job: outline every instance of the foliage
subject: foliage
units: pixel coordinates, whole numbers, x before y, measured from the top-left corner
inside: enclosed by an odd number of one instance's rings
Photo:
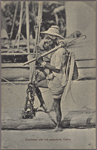
[[[43,2],[43,9],[42,20],[41,31],[46,30],[52,25],[57,24],[60,28],[60,33],[63,33],[64,31],[64,35],[62,36],[65,36],[65,31],[64,27],[66,26],[66,22],[65,9],[57,11],[59,10],[55,8],[62,8],[59,6],[63,6],[64,3],[60,1],[61,2],[53,1],[47,1]],[[2,8],[2,12],[5,18],[7,26],[7,32],[10,34],[13,23],[14,15],[16,7],[16,3],[18,3],[16,18],[15,20],[13,34],[12,39],[15,39],[19,26],[20,17],[21,3],[20,1],[3,1],[5,2],[1,2]],[[33,36],[33,38],[35,38],[35,34],[34,27],[36,23],[36,17],[38,14],[38,2],[31,1],[30,3],[29,1],[29,16],[30,32]],[[26,16],[25,12],[26,8],[26,3],[24,0],[23,7],[23,16],[22,25],[22,29],[21,31],[25,38],[26,36]],[[54,16],[58,15],[57,16],[57,17]]]

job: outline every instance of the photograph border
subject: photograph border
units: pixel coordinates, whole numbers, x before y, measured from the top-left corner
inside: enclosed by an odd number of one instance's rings
[[[97,0],[96,2],[96,41],[97,39]],[[91,1],[89,2],[94,1],[96,0],[94,0],[68,0],[69,1],[82,1],[86,2]],[[1,1],[23,1],[21,0],[0,0],[0,10],[1,8]],[[96,93],[96,118],[97,116],[97,91]],[[96,65],[97,63],[97,41],[96,43]],[[1,85],[0,87],[0,107],[1,105]],[[0,112],[0,129],[1,127],[1,110]],[[33,1],[42,1],[40,0],[30,0]],[[96,120],[96,129],[97,127],[97,118]],[[97,139],[96,142],[96,149],[95,150],[97,149]],[[96,70],[96,78],[97,76],[97,68]],[[0,14],[0,21],[1,19],[1,12]],[[0,46],[1,44],[1,38],[0,39]],[[46,150],[52,150],[50,149],[43,149]],[[25,1],[30,1],[28,0],[22,0]],[[7,149],[0,149],[3,150],[7,150]],[[0,29],[1,27],[1,22],[0,24]],[[1,77],[1,72],[0,74],[0,79]],[[1,79],[0,81],[0,86],[1,84]],[[96,131],[96,136],[97,134],[97,129]],[[0,143],[0,148],[1,146],[1,141]],[[49,1],[47,0],[42,0],[45,1]],[[0,68],[1,66],[1,62],[0,63]],[[0,142],[1,140],[1,136],[0,137]],[[57,0],[53,0],[51,1],[55,1]],[[66,1],[66,0],[62,0],[62,1]],[[97,86],[97,82],[96,80],[96,84]],[[22,149],[18,149],[16,150],[20,150]],[[71,149],[69,150],[73,150],[75,149]],[[28,148],[29,149],[24,149],[26,150],[30,149]],[[8,150],[11,150],[10,149],[8,149]],[[15,149],[11,149],[12,150],[13,150]],[[87,149],[82,149],[85,150]],[[93,149],[88,149],[91,150]],[[1,131],[0,134],[1,135]],[[32,150],[34,150],[33,148]],[[41,148],[40,150],[42,150]],[[65,148],[64,150],[66,150]],[[80,150],[79,148],[78,150]],[[1,36],[1,33],[0,35]],[[1,61],[1,58],[0,60]]]

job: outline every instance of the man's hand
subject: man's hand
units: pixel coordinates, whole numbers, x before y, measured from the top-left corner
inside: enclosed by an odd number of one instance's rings
[[[48,80],[52,80],[54,78],[54,74],[53,73],[49,74],[46,78]]]
[[[37,60],[36,61],[36,65],[41,65],[42,61],[43,63],[43,59],[39,54],[36,58]]]
[[[42,67],[45,67],[46,63],[46,62],[43,61],[43,56],[42,58],[39,54],[36,58],[37,60],[36,61],[36,65],[38,65]]]
[[[60,47],[64,47],[64,49],[67,45],[67,42],[60,40],[58,44],[62,46]]]

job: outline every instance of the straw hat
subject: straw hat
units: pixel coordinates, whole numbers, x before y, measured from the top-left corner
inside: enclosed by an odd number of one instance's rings
[[[59,27],[55,25],[54,27],[54,25],[52,26],[46,31],[40,33],[47,34],[60,37],[60,38],[64,39],[64,37],[59,34]]]

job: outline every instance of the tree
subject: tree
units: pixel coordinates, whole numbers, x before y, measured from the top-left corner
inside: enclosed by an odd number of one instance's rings
[[[65,29],[66,24],[65,7],[63,5],[64,3],[60,1],[61,2],[53,1],[47,1],[43,3],[43,15],[42,20],[41,31],[47,30],[51,25],[55,25],[56,24],[58,25],[60,29],[60,33],[62,34]],[[16,7],[16,4],[17,2],[11,2],[13,1],[7,2],[7,1],[0,4],[3,5],[2,10],[2,12],[5,18],[7,26],[7,30],[8,34],[10,34],[13,22],[14,15]],[[30,29],[29,29],[32,34],[33,38],[35,38],[35,34],[34,27],[36,23],[36,18],[38,11],[38,3],[33,1],[32,0],[29,4],[29,18]],[[18,2],[17,14],[16,13],[16,18],[14,24],[14,28],[13,32],[12,39],[15,39],[18,29],[19,25],[20,13],[20,2]],[[26,22],[25,7],[25,3],[24,1],[23,14],[22,29],[21,31],[25,38],[26,38]],[[65,33],[63,35],[65,38]]]

